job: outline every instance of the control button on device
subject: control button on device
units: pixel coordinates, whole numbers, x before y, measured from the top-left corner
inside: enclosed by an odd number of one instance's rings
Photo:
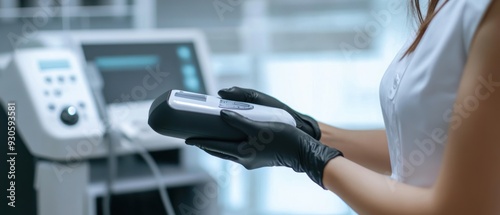
[[[48,108],[50,111],[54,111],[55,109],[55,105],[54,104],[50,104],[49,103]]]
[[[46,83],[51,84],[52,82],[52,81],[51,77],[45,77],[45,81]]]
[[[60,115],[60,118],[63,123],[70,126],[75,124],[78,122],[79,116],[77,112],[77,109],[73,106],[66,106],[62,111]]]
[[[254,108],[254,106],[252,105],[241,102],[230,101],[224,100],[220,100],[219,107],[224,109],[228,109],[245,110],[250,110]]]
[[[58,79],[60,83],[64,83],[64,79],[65,80],[63,76],[59,76]]]
[[[253,106],[245,103],[239,102],[235,102],[235,107],[236,105],[237,109],[248,110],[253,109]]]
[[[61,96],[61,91],[57,89],[55,90],[54,91],[54,95],[58,97]]]
[[[70,79],[72,82],[76,82],[76,76],[72,75],[71,74]]]

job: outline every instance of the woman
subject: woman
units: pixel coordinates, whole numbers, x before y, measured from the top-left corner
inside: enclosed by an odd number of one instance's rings
[[[319,123],[309,117],[296,112],[272,97],[253,90],[234,88],[222,90],[218,93],[224,98],[256,103],[282,108],[292,114],[297,122],[297,128],[277,123],[254,122],[230,111],[222,111],[221,115],[224,121],[247,134],[249,138],[243,142],[191,139],[185,142],[199,147],[212,155],[237,162],[250,169],[268,166],[287,166],[298,172],[304,172],[317,184],[337,194],[357,212],[363,214],[500,214],[500,94],[497,89],[500,85],[500,2],[495,0],[430,0],[426,17],[421,14],[419,0],[413,0],[412,4],[422,24],[415,38],[411,38],[389,67],[381,83],[380,96],[387,131],[347,131]]]

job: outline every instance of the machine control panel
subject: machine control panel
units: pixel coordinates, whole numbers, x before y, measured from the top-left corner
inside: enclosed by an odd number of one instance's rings
[[[100,118],[96,104],[81,65],[75,53],[71,50],[60,48],[27,48],[17,50],[13,53],[11,62],[0,77],[0,99],[4,105],[8,102],[17,102],[18,127],[30,151],[34,154],[42,157],[63,160],[76,152],[80,159],[92,154],[92,150],[96,148],[97,143],[104,133],[104,127]]]
[[[78,73],[75,70],[74,66],[78,65],[72,65],[69,59],[62,58],[60,59],[52,59],[40,59],[38,62],[39,71],[41,74],[43,80],[42,87],[43,96],[46,100],[46,109],[53,114],[55,113],[60,115],[61,122],[69,126],[76,124],[79,118],[79,112],[81,112],[86,120],[87,116],[85,108],[87,103],[84,99],[72,98],[71,92],[78,91],[81,86]],[[69,105],[67,100],[74,100]]]

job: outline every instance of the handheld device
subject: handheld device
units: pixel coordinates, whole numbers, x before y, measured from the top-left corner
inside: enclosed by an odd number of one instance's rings
[[[279,122],[291,125],[296,126],[294,118],[287,112],[281,109],[254,104],[242,102],[227,100],[212,96],[177,90],[170,90],[159,97],[154,101],[150,109],[148,122],[152,129],[163,135],[186,139],[197,137],[233,140],[240,140],[245,139],[246,135],[224,122],[220,117],[220,111],[226,109],[234,111],[248,118],[256,121],[273,122]]]

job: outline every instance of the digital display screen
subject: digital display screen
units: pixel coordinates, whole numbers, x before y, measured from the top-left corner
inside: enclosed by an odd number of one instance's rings
[[[122,56],[103,56],[95,58],[95,64],[100,70],[113,71],[117,71],[119,72],[124,70],[141,69],[158,65],[160,61],[159,56],[155,55],[126,55]]]
[[[194,44],[190,43],[154,43],[138,44],[129,43],[125,44],[86,44],[82,46],[87,63],[93,63],[100,73],[104,83],[103,90],[103,94],[107,103],[117,103],[133,101],[152,100],[171,89],[175,89],[204,94],[206,94],[206,89]]]
[[[196,94],[190,93],[180,92],[176,92],[175,95],[177,97],[185,98],[187,99],[196,100],[204,102],[206,102],[207,99],[205,95]]]
[[[40,71],[60,70],[70,69],[70,64],[67,60],[63,59],[59,59],[61,60],[42,60],[38,62]]]

